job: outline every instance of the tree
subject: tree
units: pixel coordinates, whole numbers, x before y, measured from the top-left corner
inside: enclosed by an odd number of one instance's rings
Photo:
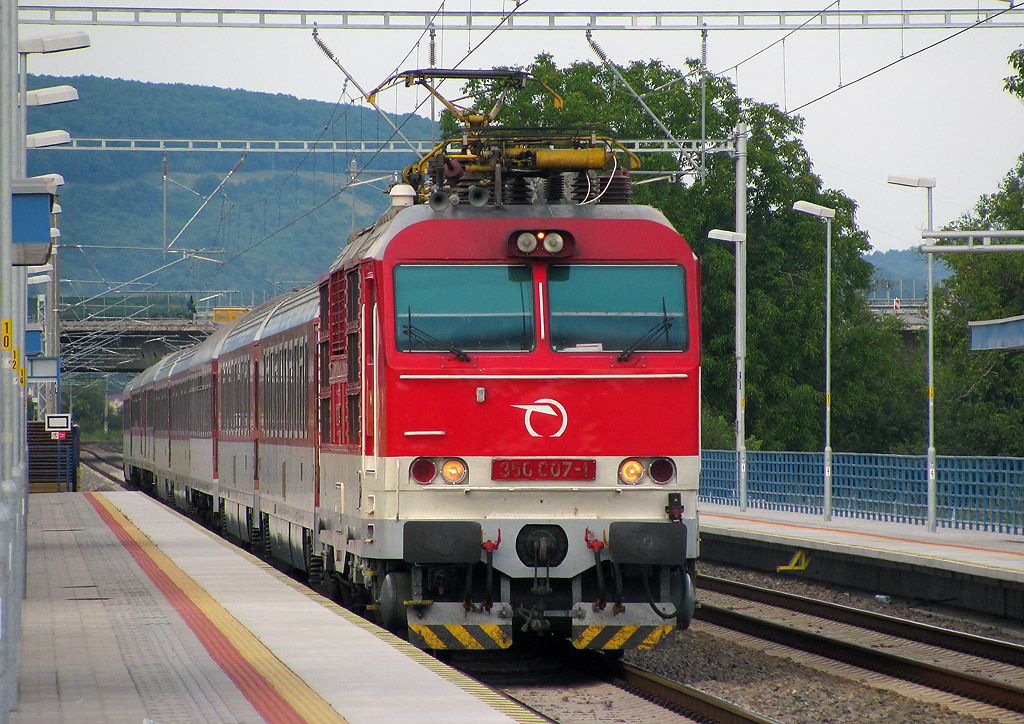
[[[936,446],[942,453],[955,454],[1024,456],[1024,367],[1024,353],[1019,350],[995,351],[970,351],[968,322],[1024,315],[1024,255],[1007,253],[990,255],[948,255],[946,260],[954,273],[939,289],[936,322],[936,343],[937,351]],[[965,214],[952,226],[956,229],[1024,229],[1024,157],[1023,153],[994,193],[982,196],[972,211]],[[1024,101],[1024,45],[1010,54],[1008,61],[1015,73],[1005,79],[1005,89]]]
[[[984,255],[948,255],[947,262],[955,273],[941,286],[936,320],[937,372],[936,426],[937,448],[944,454],[1024,456],[1024,353],[1020,350],[990,351],[970,351],[968,322],[1024,315],[1024,254],[1005,253]],[[973,211],[962,216],[953,226],[958,229],[1024,229],[1024,157],[1023,153],[995,193],[981,197]]]
[[[104,408],[107,403],[103,380],[95,380],[83,385],[73,385],[69,383],[62,386],[62,409],[71,411],[73,422],[79,426],[82,432],[94,432],[103,429],[103,422]]]
[[[1011,53],[1008,58],[1008,62],[1016,73],[1006,78],[1004,86],[1008,92],[1024,101],[1024,46],[1022,46]]]
[[[748,149],[748,291],[747,428],[764,449],[814,450],[823,447],[824,371],[825,232],[823,223],[790,210],[795,199],[807,199],[837,209],[833,227],[833,358],[843,375],[834,375],[833,444],[836,449],[885,450],[917,438],[921,427],[906,414],[892,415],[892,408],[922,384],[900,366],[904,355],[898,330],[867,313],[864,300],[872,269],[860,256],[870,245],[855,221],[856,203],[841,192],[824,188],[799,137],[804,122],[774,106],[739,98],[727,78],[707,77],[706,125],[708,138],[729,138],[742,114],[752,131]],[[706,240],[711,228],[734,228],[734,167],[732,159],[718,153],[708,156],[705,182],[647,184],[635,187],[634,200],[660,208],[704,260],[703,320],[705,349],[702,385],[709,420],[734,418],[734,263],[731,249]],[[580,61],[560,70],[549,55],[539,55],[527,70],[559,91],[566,103],[557,110],[536,83],[509,94],[499,122],[508,127],[599,127],[620,138],[649,138],[665,136],[605,66]],[[654,60],[629,64],[620,71],[677,138],[700,138],[700,84],[696,60],[683,71]],[[678,170],[680,160],[674,153],[644,158],[646,169]],[[488,108],[496,99],[475,82],[467,84],[467,93],[484,93],[479,106]],[[456,132],[451,117],[441,123],[447,136]],[[872,421],[885,417],[893,423],[882,432]]]

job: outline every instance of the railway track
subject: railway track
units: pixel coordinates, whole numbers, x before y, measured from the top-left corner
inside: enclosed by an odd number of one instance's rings
[[[451,664],[468,675],[553,721],[602,723],[623,721],[656,724],[671,722],[708,722],[769,724],[776,721],[692,687],[657,675],[635,666],[608,659],[600,653],[578,651],[562,642],[537,649],[510,649],[497,655],[456,652],[451,659]]]
[[[1016,644],[963,633],[818,600],[712,577],[700,576],[698,582],[701,604],[696,615],[700,620],[760,638],[1000,708],[1008,719],[1024,714],[1024,647]]]
[[[665,702],[673,708],[696,716],[701,721],[711,721],[726,724],[754,723],[763,724],[776,721],[700,690],[652,673],[638,667],[626,664],[621,673],[621,681],[631,690],[638,693],[645,698]]]
[[[125,488],[122,465],[122,458],[120,449],[109,443],[85,443],[80,446],[79,464],[88,468],[108,482],[121,488]]]

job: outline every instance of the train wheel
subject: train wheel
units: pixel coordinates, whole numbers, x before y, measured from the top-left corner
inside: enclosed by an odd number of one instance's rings
[[[411,575],[407,572],[400,572],[394,571],[386,574],[382,583],[378,603],[379,607],[378,614],[382,626],[399,635],[405,635],[407,631],[407,618],[405,601],[411,599]]]
[[[250,525],[249,532],[249,543],[250,551],[257,556],[260,554],[262,543],[262,530],[254,525]]]
[[[269,514],[261,514],[261,528],[263,549],[262,554],[265,559],[270,560],[272,557],[272,540],[269,522]]]
[[[321,576],[318,588],[318,591],[325,597],[333,601],[338,602],[342,601],[341,585],[333,572],[328,571],[324,571]]]
[[[356,604],[358,595],[353,584],[347,580],[337,580],[340,602],[345,608],[352,609]]]
[[[324,560],[322,555],[309,554],[307,562],[307,571],[309,584],[315,588],[319,586],[324,573]]]

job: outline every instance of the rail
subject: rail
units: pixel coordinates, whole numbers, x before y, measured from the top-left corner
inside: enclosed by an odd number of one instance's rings
[[[789,612],[797,611],[804,615],[840,623],[864,631],[885,631],[883,626],[894,626],[898,619],[888,616],[889,622],[867,622],[868,613],[856,621],[839,612],[840,607],[828,604],[820,611],[816,599],[791,595],[773,597],[768,589],[742,586],[715,596],[705,596],[697,612],[697,618],[706,622],[842,662],[1020,713],[1024,712],[1024,689],[1017,683],[1019,676],[1006,677],[1005,671],[1016,671],[1020,647],[1008,643],[995,659],[972,652],[959,662],[930,650],[899,645],[898,641],[882,647],[871,643],[871,638],[841,627],[818,625],[817,620],[794,620]],[[976,646],[978,637],[963,637],[949,630],[942,641],[928,641],[926,645],[960,653],[964,647]],[[1004,661],[1015,652],[1009,668],[991,669],[981,667],[977,660]],[[914,631],[908,641],[919,642],[924,631]],[[771,608],[747,605],[750,600]],[[722,595],[733,597],[736,603],[721,599]],[[903,633],[887,634],[901,638]],[[946,648],[946,640],[953,648]]]

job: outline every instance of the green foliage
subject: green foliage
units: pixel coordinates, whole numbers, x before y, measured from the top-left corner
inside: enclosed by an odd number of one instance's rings
[[[1024,256],[1016,253],[975,255],[949,255],[948,262],[955,274],[942,285],[937,300],[936,335],[936,448],[944,454],[1003,455],[1024,456],[1024,355],[1021,350],[970,351],[968,322],[1024,315]],[[959,229],[1024,229],[1024,158],[1022,154],[994,193],[981,198],[973,211],[961,217],[953,226]]]
[[[106,395],[104,380],[94,380],[84,384],[66,384],[62,386],[61,403],[61,409],[71,412],[73,423],[79,426],[82,435],[102,433],[104,425],[104,408],[109,404]],[[116,413],[108,409],[107,414],[108,429],[117,430],[121,428],[121,412]]]
[[[730,138],[742,113],[752,132],[748,146],[748,288],[747,427],[766,449],[811,450],[823,447],[824,426],[825,228],[821,221],[790,211],[794,200],[804,199],[836,208],[832,242],[834,348],[833,447],[842,450],[885,450],[919,435],[920,424],[891,410],[910,388],[921,389],[917,368],[908,375],[906,351],[897,328],[867,313],[864,298],[873,269],[861,256],[869,247],[866,235],[855,224],[856,203],[838,191],[824,189],[799,138],[803,120],[783,114],[777,107],[739,99],[728,79],[708,77],[706,121],[708,138]],[[654,183],[635,187],[634,201],[658,207],[690,242],[704,262],[703,319],[705,352],[702,379],[705,407],[705,444],[727,444],[721,423],[732,418],[735,405],[733,250],[705,239],[710,228],[734,228],[734,162],[724,155],[709,155],[707,181],[690,184]],[[509,95],[499,121],[503,126],[594,127],[620,138],[664,137],[664,133],[644,112],[607,67],[581,61],[559,70],[550,55],[541,55],[526,69],[561,93],[566,107],[558,110],[536,83]],[[657,61],[635,62],[620,71],[677,138],[700,138],[700,86],[694,60],[683,72]],[[644,158],[645,169],[678,170],[678,162],[673,153]],[[483,93],[477,107],[488,107],[496,100],[478,83],[468,83],[466,93]],[[446,135],[456,131],[450,117],[441,123]],[[887,419],[879,428],[873,421]]]
[[[735,434],[734,427],[721,415],[716,413],[709,408],[705,402],[701,404],[701,445],[703,449],[723,450],[734,449],[735,443]]]
[[[1015,73],[1005,79],[1004,87],[1010,93],[1024,101],[1024,46],[1022,46],[1010,54],[1008,61]]]

